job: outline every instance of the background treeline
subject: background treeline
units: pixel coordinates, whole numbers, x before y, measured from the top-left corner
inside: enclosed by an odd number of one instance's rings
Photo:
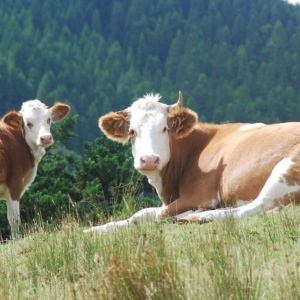
[[[287,4],[281,0],[142,0],[46,0],[2,0],[0,4],[0,115],[12,108],[19,109],[23,100],[38,98],[50,104],[57,100],[64,100],[71,104],[74,113],[79,115],[76,131],[78,137],[72,141],[73,150],[80,151],[84,140],[91,141],[99,135],[97,120],[99,116],[111,110],[127,107],[134,100],[148,92],[160,92],[163,96],[163,101],[170,103],[176,101],[178,90],[183,91],[187,105],[198,112],[202,120],[216,122],[230,121],[271,122],[300,119],[299,97],[300,65],[300,8]]]
[[[176,101],[179,90],[183,91],[186,106],[197,111],[201,120],[211,122],[271,122],[300,120],[300,7],[289,5],[281,0],[114,0],[13,0],[1,0],[0,5],[0,115],[11,109],[19,110],[23,101],[38,98],[50,106],[56,101],[63,101],[72,105],[72,115],[66,122],[54,128],[58,142],[49,152],[41,163],[37,179],[24,197],[23,214],[32,216],[34,203],[41,209],[44,217],[54,217],[54,211],[62,211],[69,205],[81,205],[83,211],[85,202],[97,204],[122,198],[122,189],[136,173],[132,171],[129,148],[111,143],[102,137],[97,125],[98,117],[111,110],[119,110],[128,106],[136,99],[149,92],[160,93],[163,97],[162,101],[170,104]]]

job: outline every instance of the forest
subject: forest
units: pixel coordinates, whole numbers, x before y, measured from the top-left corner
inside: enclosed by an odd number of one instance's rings
[[[121,190],[135,175],[142,188],[150,189],[133,170],[129,147],[110,143],[101,133],[98,127],[98,118],[109,111],[126,108],[135,100],[147,93],[161,93],[163,102],[171,104],[176,101],[179,89],[183,92],[185,106],[197,111],[200,121],[217,123],[230,122],[262,122],[269,123],[300,120],[300,52],[300,7],[289,4],[282,0],[118,0],[54,0],[50,1],[30,0],[1,0],[0,5],[0,115],[12,109],[19,110],[23,101],[37,98],[50,106],[56,101],[64,101],[72,106],[72,114],[63,124],[53,127],[57,142],[48,152],[40,166],[37,179],[23,197],[23,217],[34,214],[33,207],[38,206],[45,218],[55,217],[51,212],[65,209],[73,202],[86,209],[85,203],[106,203],[121,196]],[[1,208],[1,219],[0,230],[6,226],[5,207]]]

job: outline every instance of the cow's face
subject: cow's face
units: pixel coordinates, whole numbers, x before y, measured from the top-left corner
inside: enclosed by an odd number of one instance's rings
[[[57,103],[52,107],[48,110],[47,106],[38,100],[29,100],[31,101],[24,102],[20,111],[21,112],[9,112],[3,117],[3,121],[7,124],[14,127],[23,127],[26,141],[30,148],[34,156],[41,156],[45,154],[45,148],[53,144],[54,140],[50,130],[51,123],[59,121],[63,119],[69,114],[70,108],[67,104]]]
[[[187,109],[182,108],[182,98],[180,93],[180,99],[177,104],[170,106],[159,102],[160,95],[147,95],[133,103],[131,107],[123,111],[110,113],[104,116],[99,119],[99,125],[101,129],[106,135],[109,138],[116,141],[126,143],[130,138],[132,145],[132,152],[134,159],[134,167],[141,173],[147,175],[160,170],[169,162],[171,156],[170,149],[170,138],[182,138],[188,135],[192,130],[197,121],[197,115],[193,112]]]

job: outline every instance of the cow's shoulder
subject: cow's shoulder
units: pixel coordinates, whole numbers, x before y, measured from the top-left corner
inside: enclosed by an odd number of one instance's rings
[[[21,147],[26,144],[23,126],[12,126],[6,123],[1,120],[0,123],[0,140],[2,147],[10,147],[8,146],[12,144],[16,144]]]
[[[3,167],[4,162],[7,166],[9,163],[9,168],[14,169],[20,169],[25,171],[32,167],[33,167],[34,163],[32,154],[28,145],[25,138],[23,126],[13,126],[9,125],[1,120],[0,123],[0,160]]]

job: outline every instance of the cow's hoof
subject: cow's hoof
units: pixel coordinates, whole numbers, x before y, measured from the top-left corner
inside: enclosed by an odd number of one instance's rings
[[[201,219],[199,216],[193,215],[192,214],[185,217],[178,219],[178,221],[177,221],[179,224],[194,223],[202,224],[211,222],[212,220],[208,217],[203,217],[202,215]]]
[[[177,222],[179,225],[183,225],[186,224],[191,222],[185,218],[180,218],[182,219],[178,219]]]
[[[182,218],[178,219],[178,221],[176,221],[180,224],[182,224],[191,223],[198,222],[197,218],[193,215],[190,215],[186,216]]]

